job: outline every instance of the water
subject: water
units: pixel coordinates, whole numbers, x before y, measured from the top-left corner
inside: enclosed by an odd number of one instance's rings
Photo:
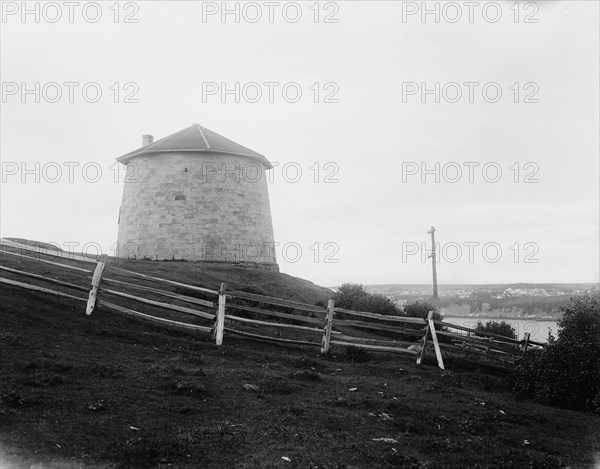
[[[445,321],[466,327],[475,328],[478,320],[485,324],[488,321],[504,321],[512,325],[517,333],[517,339],[523,339],[525,333],[530,332],[530,339],[539,342],[547,342],[549,328],[554,336],[557,336],[557,322],[552,320],[526,319],[509,319],[464,317],[446,317]]]

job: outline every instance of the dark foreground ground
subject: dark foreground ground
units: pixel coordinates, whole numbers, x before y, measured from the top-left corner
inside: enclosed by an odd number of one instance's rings
[[[332,357],[324,358],[313,350],[258,343],[226,336],[223,347],[216,347],[207,335],[164,329],[105,311],[97,311],[90,317],[83,316],[83,304],[2,285],[0,289],[0,467],[76,467],[279,468],[512,468],[597,467],[600,462],[600,417],[515,400],[505,388],[501,377],[479,372],[456,369],[444,372],[433,366],[415,366],[413,359],[392,355],[373,355],[367,363],[349,362],[344,349],[334,349]]]

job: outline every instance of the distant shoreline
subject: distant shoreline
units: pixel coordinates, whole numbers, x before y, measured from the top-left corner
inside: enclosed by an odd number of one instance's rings
[[[486,316],[484,317],[472,316],[444,315],[444,319],[451,319],[455,318],[466,319],[491,320],[533,320],[543,322],[558,322],[561,318],[548,318],[526,317],[490,317]]]

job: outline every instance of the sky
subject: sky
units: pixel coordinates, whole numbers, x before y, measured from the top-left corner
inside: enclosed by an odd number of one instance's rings
[[[52,242],[67,250],[112,253],[116,242],[124,172],[114,159],[141,146],[141,134],[152,134],[157,140],[196,122],[266,156],[274,164],[269,189],[277,256],[281,271],[328,287],[351,281],[364,284],[427,283],[431,282],[430,226],[436,226],[438,283],[599,282],[599,3],[571,0],[536,2],[434,2],[371,1],[305,2],[76,2],[2,2],[0,61],[1,98],[0,121],[0,235]]]

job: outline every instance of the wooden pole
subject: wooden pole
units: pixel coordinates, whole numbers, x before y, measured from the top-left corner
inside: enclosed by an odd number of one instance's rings
[[[432,249],[432,253],[430,256],[432,260],[433,287],[433,294],[436,308],[437,307],[438,297],[437,271],[436,268],[436,255],[435,232],[435,226],[430,226],[432,227],[428,230],[428,234],[431,234]]]
[[[526,353],[528,346],[530,338],[530,333],[525,333],[524,336],[524,341],[522,353],[522,357],[524,357]]]
[[[95,308],[98,292],[99,286],[101,281],[101,277],[106,264],[107,255],[102,255],[95,269],[92,279],[92,288],[89,293],[89,296],[86,309],[86,315],[90,316]]]
[[[441,349],[440,349],[434,322],[433,321],[433,311],[430,311],[428,315],[428,321],[434,345],[437,360],[439,368],[445,369],[441,352]]]
[[[428,338],[428,334],[430,326],[429,323],[427,323],[422,341],[422,347],[419,355],[416,362],[419,366],[421,364],[424,357]]]
[[[226,296],[227,283],[222,283],[219,292],[217,313],[215,317],[215,323],[213,331],[213,338],[215,339],[216,345],[222,345],[223,341],[224,325],[225,316]]]
[[[335,303],[333,299],[328,300],[326,322],[324,328],[322,343],[321,352],[323,354],[327,354],[330,349],[330,341],[333,324],[334,310]]]

